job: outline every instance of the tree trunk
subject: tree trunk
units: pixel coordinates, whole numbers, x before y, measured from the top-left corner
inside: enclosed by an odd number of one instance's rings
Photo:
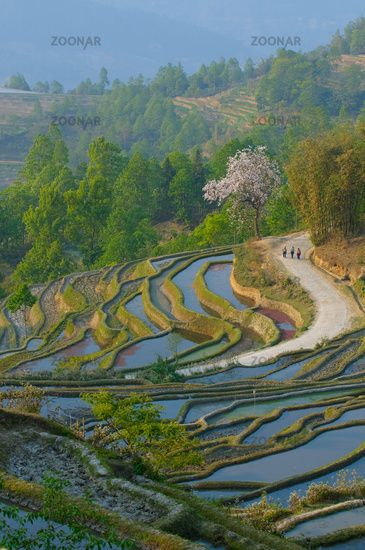
[[[254,222],[255,226],[255,230],[256,238],[259,240],[261,240],[260,228],[259,227],[260,218],[260,214],[259,210],[255,210],[255,220]]]
[[[23,322],[24,326],[25,338],[27,337],[27,331],[26,314],[26,307],[24,307],[22,308],[23,316]]]

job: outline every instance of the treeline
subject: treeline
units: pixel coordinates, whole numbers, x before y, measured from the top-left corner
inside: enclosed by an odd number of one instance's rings
[[[295,150],[286,168],[290,188],[293,193],[294,202],[302,219],[310,230],[314,244],[322,244],[334,238],[349,238],[355,236],[364,228],[365,200],[365,124],[356,128],[349,126],[340,126],[328,132],[301,142]]]
[[[311,107],[319,107],[329,117],[344,116],[357,116],[364,105],[365,97],[365,69],[360,65],[352,65],[345,67],[340,71],[333,65],[333,59],[328,49],[319,49],[314,52],[303,54],[282,49],[278,53],[267,72],[259,81],[256,88],[256,96],[259,108],[263,110],[270,109],[277,111],[284,110],[296,111],[300,113]]]
[[[232,57],[227,60],[222,58],[218,61],[214,61],[207,65],[203,64],[196,73],[189,75],[185,72],[181,63],[174,65],[170,63],[161,67],[154,78],[148,84],[153,92],[157,92],[166,97],[174,97],[179,95],[194,96],[212,95],[238,84],[246,82],[256,74],[261,73],[266,63],[262,62],[256,70],[252,61],[248,59],[242,70],[238,60]],[[46,93],[65,93],[63,85],[57,81],[38,81],[31,87],[22,74],[18,73],[6,79],[5,86],[9,88]],[[92,82],[90,78],[80,82],[75,88],[68,92],[80,95],[100,95],[106,92],[110,83],[108,77],[107,70],[103,67],[100,72],[98,82]],[[122,84],[118,78],[112,82],[112,87]]]
[[[70,150],[71,164],[75,166],[85,159],[90,142],[97,136],[104,135],[107,140],[117,144],[127,156],[138,152],[145,156],[155,156],[161,160],[172,150],[187,152],[198,146],[210,155],[218,146],[235,137],[241,138],[252,132],[263,135],[276,150],[287,136],[303,137],[330,126],[335,119],[353,119],[361,114],[365,100],[365,71],[360,64],[339,67],[334,63],[335,51],[331,45],[304,54],[282,49],[275,55],[255,65],[250,58],[242,69],[235,58],[213,62],[209,65],[204,65],[193,75],[187,76],[181,64],[163,66],[150,82],[141,76],[124,83],[115,79],[111,84],[106,69],[102,68],[96,83],[88,79],[79,84],[72,93],[64,93],[51,104],[51,113],[43,112],[40,102],[35,101],[33,115],[17,120],[14,114],[1,141],[2,149],[9,157],[16,148],[25,148],[24,124],[29,124],[29,136],[46,130],[53,116],[58,117],[60,127]],[[274,120],[273,129],[268,122],[260,129],[255,121],[255,106],[252,112],[252,121],[238,118],[236,122],[198,107],[183,108],[174,104],[173,98],[177,96],[205,96],[239,86],[257,98],[259,111],[272,115],[267,121]],[[364,33],[364,17],[346,26],[344,35],[346,43],[360,44]],[[62,84],[55,82],[36,82],[34,90],[59,94],[63,91]],[[7,84],[24,89],[30,88],[22,75],[14,75]],[[233,98],[232,108],[244,114],[247,105],[238,105]],[[297,121],[294,125],[274,122],[289,119],[294,114]],[[77,124],[76,120],[83,120],[87,123]],[[97,125],[87,121],[99,120]],[[228,108],[231,100],[227,97]]]
[[[136,153],[126,156],[118,146],[102,137],[96,138],[90,145],[88,163],[81,163],[74,171],[70,168],[67,148],[57,127],[51,126],[47,134],[37,136],[29,152],[19,179],[0,193],[0,258],[17,265],[13,275],[13,283],[36,283],[53,279],[75,270],[102,266],[148,256],[241,242],[253,236],[253,211],[249,207],[232,218],[230,198],[219,208],[204,201],[202,190],[207,181],[225,176],[228,159],[242,149],[259,145],[252,135],[244,140],[234,139],[216,151],[208,161],[197,147],[190,155],[176,151],[169,153],[162,161]],[[280,160],[284,183],[276,189],[266,204],[260,222],[262,235],[281,234],[308,227],[316,245],[336,237],[348,238],[358,234],[364,228],[365,200],[365,120],[359,120],[356,126],[343,124],[295,142],[285,155],[270,154]],[[169,233],[163,239],[160,232]]]
[[[28,154],[18,180],[0,193],[0,257],[17,265],[13,277],[16,282],[43,282],[73,271],[142,257],[158,253],[239,242],[252,235],[248,225],[231,222],[226,205],[218,212],[204,200],[202,188],[209,179],[221,177],[225,173],[227,158],[253,142],[233,140],[217,151],[209,160],[204,159],[198,147],[189,155],[176,151],[169,153],[162,161],[136,153],[126,156],[118,146],[102,137],[96,138],[89,147],[88,163],[82,163],[73,171],[69,165],[68,151],[58,128],[52,125],[48,133],[37,137]],[[269,206],[262,223],[267,233],[284,231],[291,228],[296,218],[287,196],[282,189]],[[167,223],[171,239],[162,245],[159,226]],[[174,237],[172,226],[177,223],[180,233]],[[286,214],[281,218],[278,209],[286,209]]]
[[[331,54],[336,56],[344,54],[350,54],[354,55],[365,54],[365,17],[361,17],[351,22],[345,27],[343,35],[338,30],[335,34],[331,42],[329,47]]]
[[[88,164],[82,163],[73,171],[69,168],[68,151],[57,127],[52,125],[47,135],[39,135],[30,150],[18,180],[0,193],[0,253],[3,258],[16,260],[25,253],[14,274],[15,279],[25,282],[40,282],[54,278],[80,267],[123,261],[147,255],[160,239],[153,226],[168,219],[174,219],[191,226],[197,225],[208,211],[202,196],[202,187],[207,177],[206,166],[198,149],[190,156],[177,152],[170,153],[161,163],[153,158],[144,158],[139,152],[126,157],[118,147],[102,137],[96,139],[90,144]]]

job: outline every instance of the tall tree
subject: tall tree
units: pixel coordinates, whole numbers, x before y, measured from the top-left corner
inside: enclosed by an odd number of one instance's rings
[[[205,185],[204,190],[204,195],[207,201],[212,202],[216,201],[221,202],[229,197],[233,196],[233,207],[236,212],[241,212],[248,207],[254,211],[254,215],[255,233],[257,238],[261,239],[260,228],[260,218],[267,202],[274,189],[280,185],[280,173],[277,163],[267,156],[265,147],[261,146],[255,149],[249,148],[240,151],[234,156],[229,158],[227,172],[226,176],[220,180],[212,180]]]
[[[290,188],[294,194],[296,206],[311,232],[312,238],[315,244],[320,244],[335,236],[350,237],[356,234],[360,227],[365,195],[365,143],[362,136],[345,127],[334,130],[313,139],[308,139],[300,142],[288,163],[286,169]]]
[[[108,142],[103,138],[98,138],[91,143],[89,150],[89,161],[85,179],[81,180],[77,189],[68,191],[65,195],[68,206],[68,225],[67,234],[69,239],[81,250],[86,265],[90,265],[98,258],[102,251],[100,240],[106,221],[111,211],[114,185],[117,178],[125,163],[125,159],[116,145]]]

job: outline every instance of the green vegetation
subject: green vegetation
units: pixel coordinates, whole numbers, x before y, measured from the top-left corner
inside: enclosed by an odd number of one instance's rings
[[[81,311],[86,307],[87,303],[85,297],[80,293],[73,288],[72,284],[68,284],[63,292],[62,297],[69,311]]]
[[[93,442],[101,446],[114,446],[122,455],[130,457],[136,469],[142,471],[149,468],[156,475],[166,471],[172,471],[193,465],[198,465],[202,463],[202,458],[198,451],[194,449],[194,443],[188,436],[184,427],[174,421],[162,421],[160,415],[162,408],[154,404],[147,394],[133,394],[123,399],[119,399],[106,391],[95,394],[84,394],[84,399],[92,405],[93,413],[98,420],[104,421],[106,425],[95,430],[93,437]]]
[[[27,329],[27,321],[26,316],[27,308],[31,308],[37,301],[36,297],[32,294],[30,290],[26,284],[22,284],[11,296],[7,302],[7,307],[11,312],[15,313],[20,310],[23,318],[23,322],[25,333]]]
[[[256,305],[262,305],[269,308],[278,309],[282,311],[291,317],[298,328],[305,328],[309,326],[314,316],[314,306],[311,299],[298,282],[278,269],[264,252],[260,246],[253,242],[249,242],[245,244],[235,248],[234,278],[241,287],[253,287],[253,293],[250,297],[254,299]]]
[[[260,503],[244,509],[232,508],[233,496],[217,503],[204,502],[193,494],[194,489],[235,490],[237,502],[311,479],[346,467],[364,455],[364,442],[337,454],[326,462],[311,463],[311,469],[268,482],[236,478],[226,481],[204,479],[221,469],[282,453],[286,461],[302,447],[335,437],[344,427],[357,435],[365,422],[360,412],[364,406],[363,332],[341,335],[311,351],[302,349],[274,358],[271,350],[261,366],[250,353],[246,367],[244,353],[260,344],[271,345],[280,340],[280,331],[265,310],[276,310],[288,317],[300,332],[310,326],[315,314],[313,300],[273,257],[269,235],[284,235],[299,230],[309,230],[314,244],[313,261],[352,286],[362,304],[365,296],[363,238],[365,215],[365,150],[364,71],[357,56],[365,52],[363,17],[335,36],[330,46],[302,54],[285,49],[256,65],[249,61],[243,70],[235,59],[216,61],[187,77],[181,64],[162,67],[154,79],[109,83],[106,68],[101,69],[98,82],[84,81],[71,93],[64,95],[61,83],[37,82],[33,88],[41,94],[28,99],[35,111],[26,117],[3,118],[3,135],[24,123],[24,135],[36,135],[16,180],[0,192],[0,369],[3,386],[32,381],[35,386],[12,387],[0,394],[1,479],[0,497],[36,510],[42,518],[71,526],[63,544],[78,544],[83,536],[97,547],[108,532],[116,546],[152,549],[183,550],[199,539],[232,550],[244,548],[296,548],[296,544],[277,537],[309,511],[324,515],[332,505],[365,497],[364,479],[340,477],[335,484],[313,483],[303,498],[293,492],[287,508],[277,505],[264,495]],[[209,289],[204,278],[211,257],[232,252],[231,289],[253,305],[242,311]],[[0,531],[9,516],[19,522],[19,530],[1,532],[0,543],[27,548],[34,544],[22,529],[30,517],[0,505]],[[202,267],[189,282],[204,309],[195,311],[174,278],[197,260]],[[98,127],[59,128],[48,115],[82,117],[92,111],[99,120]],[[50,475],[42,485],[39,469],[61,461],[72,485]],[[81,478],[81,488],[73,478],[78,458],[93,475]],[[6,84],[26,91],[30,87],[22,75],[13,75]],[[41,418],[47,395],[53,399],[47,413],[68,427]],[[115,496],[123,501],[122,512],[109,507]],[[82,486],[96,488],[95,503]],[[171,484],[178,481],[192,481],[190,489]],[[52,547],[52,529],[42,541]],[[205,380],[205,367],[217,378]],[[13,457],[27,457],[19,466]],[[15,312],[23,313],[23,328]],[[36,461],[45,454],[47,464]],[[31,477],[24,472],[31,463]],[[167,411],[157,404],[167,402]],[[61,402],[61,411],[51,409]]]
[[[321,244],[334,237],[349,238],[357,234],[361,228],[365,202],[365,152],[363,136],[350,129],[338,128],[337,130],[302,142],[293,155],[288,165],[287,170],[290,186],[295,196],[295,201],[303,219],[310,230],[314,244]]]

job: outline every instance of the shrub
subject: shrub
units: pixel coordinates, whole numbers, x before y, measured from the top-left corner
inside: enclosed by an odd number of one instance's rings
[[[39,388],[28,384],[19,390],[10,390],[0,393],[0,406],[3,408],[7,408],[29,413],[39,413],[41,409],[42,401],[44,398],[45,392]]]
[[[298,493],[294,491],[290,494],[289,499],[289,507],[291,512],[294,513],[299,513],[303,508],[304,503],[304,499],[300,497]]]
[[[326,482],[313,483],[308,487],[305,498],[305,502],[310,505],[329,502],[335,502],[350,497],[359,498],[363,498],[365,494],[365,480],[357,475],[356,472],[349,473],[344,471],[340,471],[334,484],[324,483]]]
[[[260,530],[263,530],[271,533],[275,532],[275,524],[278,520],[290,515],[290,511],[282,507],[278,504],[267,498],[267,496],[264,492],[260,502],[253,504],[245,509],[244,517],[255,527]]]
[[[151,366],[144,370],[143,374],[143,378],[155,384],[166,382],[178,382],[184,380],[184,377],[177,372],[177,365],[173,363],[169,362],[169,360],[159,357],[156,362],[151,365]]]

